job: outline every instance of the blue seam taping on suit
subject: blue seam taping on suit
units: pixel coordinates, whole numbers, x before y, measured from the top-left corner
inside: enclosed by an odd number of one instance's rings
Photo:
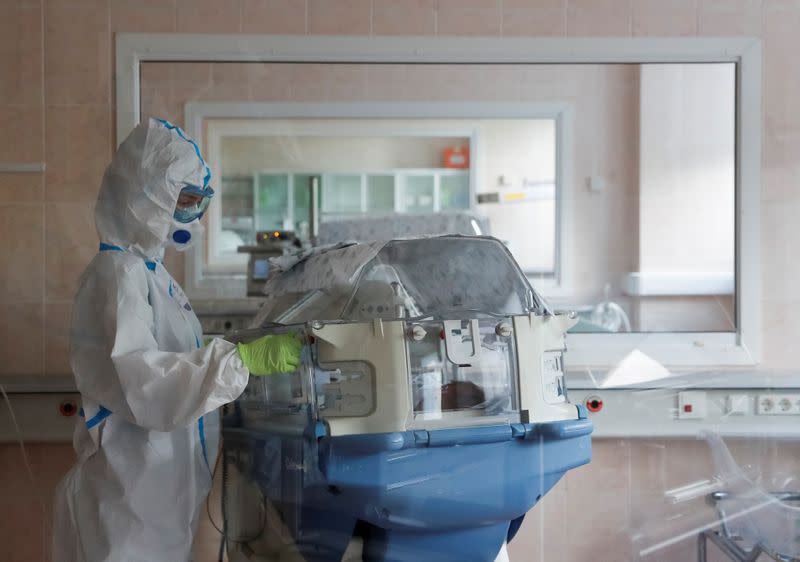
[[[211,176],[210,168],[208,166],[205,162],[195,141],[186,137],[181,128],[164,119],[157,120],[164,125],[169,130],[175,130],[180,137],[191,144],[194,148],[197,155],[204,167],[206,172],[204,179],[204,188],[208,186]]]
[[[204,461],[210,474],[211,472],[210,464],[208,460],[204,428],[204,419],[201,415],[198,422],[198,429],[200,442]]]
[[[116,251],[125,252],[125,250],[121,247],[100,242],[100,252],[107,251]],[[155,271],[157,263],[156,261],[145,261],[145,265],[152,271]]]
[[[112,412],[106,408],[101,405],[98,413],[90,419],[86,421],[86,427],[90,430],[96,426],[101,422],[112,414]]]

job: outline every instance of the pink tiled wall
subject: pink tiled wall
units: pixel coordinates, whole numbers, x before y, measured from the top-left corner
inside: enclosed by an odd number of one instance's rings
[[[0,162],[46,163],[47,171],[40,174],[0,174],[0,352],[0,374],[67,373],[65,330],[78,275],[95,251],[97,242],[91,223],[92,202],[113,146],[113,35],[117,31],[248,33],[395,34],[529,36],[705,36],[750,34],[762,37],[764,49],[762,229],[763,296],[765,357],[774,367],[795,367],[800,299],[794,280],[800,279],[797,220],[800,210],[800,43],[800,1],[791,0],[229,0],[0,0]],[[511,549],[515,560],[567,560],[560,548],[589,560],[628,560],[630,551],[617,537],[629,519],[635,474],[647,474],[648,448],[638,441],[597,442],[595,463],[570,475],[530,518],[518,545]],[[15,449],[0,447],[4,522],[2,526],[3,559],[33,561],[46,559],[36,536],[40,516],[29,487],[25,487]],[[35,447],[42,460],[33,464],[43,490],[50,490],[71,457],[62,445]],[[692,465],[697,459],[697,448],[684,442],[664,443],[672,466]],[[586,515],[586,501],[599,489],[603,508]],[[662,560],[690,560],[687,549]],[[619,470],[620,455],[629,459],[629,468]],[[173,88],[181,88],[182,78],[174,77]],[[272,88],[280,81],[264,80]]]

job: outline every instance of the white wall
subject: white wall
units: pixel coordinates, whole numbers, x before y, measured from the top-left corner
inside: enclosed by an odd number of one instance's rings
[[[639,265],[642,272],[734,272],[735,70],[734,64],[672,65],[641,65],[640,125],[640,230]]]
[[[468,146],[468,139],[461,137],[439,137],[333,136],[327,137],[286,134],[278,136],[248,136],[224,137],[222,144],[223,175],[250,175],[257,171],[267,169],[294,169],[312,171],[334,171],[375,170],[402,168],[442,168],[442,152],[447,146]],[[321,127],[335,131],[338,123],[331,121],[318,122]]]
[[[647,273],[734,273],[735,185],[735,69],[733,64],[708,64],[674,65],[643,65],[641,69],[640,120],[639,271]],[[675,330],[704,331],[730,331],[735,329],[734,301],[731,295],[706,297],[641,297],[636,312],[640,330],[661,330],[666,325]]]

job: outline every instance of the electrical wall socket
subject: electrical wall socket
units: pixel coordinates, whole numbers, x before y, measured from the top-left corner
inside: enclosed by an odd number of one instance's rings
[[[800,415],[800,394],[761,394],[756,397],[756,413],[760,415]]]

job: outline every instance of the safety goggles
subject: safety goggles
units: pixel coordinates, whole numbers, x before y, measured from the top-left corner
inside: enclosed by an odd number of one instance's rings
[[[214,190],[209,187],[201,188],[194,186],[188,185],[180,191],[176,204],[174,213],[174,217],[178,222],[185,223],[191,222],[202,217],[209,204],[214,194]]]

